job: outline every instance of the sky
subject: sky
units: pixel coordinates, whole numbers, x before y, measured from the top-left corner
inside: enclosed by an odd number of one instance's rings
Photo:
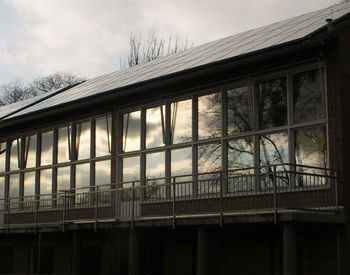
[[[195,46],[244,31],[278,21],[333,5],[341,0],[248,0],[241,1],[231,0],[132,0],[125,1],[121,0],[0,0],[0,86],[16,79],[28,82],[35,78],[51,74],[57,71],[71,73],[82,77],[89,78],[119,70],[119,60],[127,55],[130,34],[141,34],[146,38],[154,28],[157,34],[165,39],[169,37],[177,37],[181,41],[188,40]]]

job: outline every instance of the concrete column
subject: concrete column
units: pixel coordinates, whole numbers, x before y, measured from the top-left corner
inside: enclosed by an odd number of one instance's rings
[[[129,259],[128,274],[131,275],[138,275],[139,273],[139,233],[138,231],[134,229],[129,231]]]
[[[73,231],[72,242],[72,273],[73,275],[77,275],[80,274],[80,236],[79,231]]]
[[[205,275],[209,274],[208,267],[208,234],[205,228],[203,227],[198,227],[197,232],[197,275]]]
[[[296,231],[295,224],[293,223],[287,223],[283,224],[283,274],[286,275],[297,275],[297,263],[296,242]]]

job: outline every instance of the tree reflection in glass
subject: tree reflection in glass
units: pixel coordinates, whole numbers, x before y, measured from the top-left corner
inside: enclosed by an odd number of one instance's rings
[[[272,188],[273,184],[273,166],[276,165],[277,176],[277,180],[276,182],[277,186],[284,186],[289,185],[289,180],[288,167],[283,164],[288,163],[289,158],[288,155],[288,136],[287,132],[279,132],[281,133],[268,134],[260,136],[259,152],[260,150],[260,188]]]
[[[90,129],[91,123],[89,121],[85,122],[77,123],[76,130],[76,146],[77,158],[78,160],[90,158],[90,137],[91,137],[90,133]]]
[[[253,140],[250,136],[248,138],[232,140],[228,144],[228,169],[230,170],[228,174],[228,192],[238,192],[242,191],[253,190],[254,180],[254,147]]]
[[[95,153],[96,157],[108,155],[110,154],[111,146],[111,118],[109,115],[108,117],[100,118],[95,120],[96,129],[95,136]]]
[[[190,99],[188,100],[180,101],[172,103],[171,104],[171,133],[172,140],[171,144],[175,144],[192,141],[192,100]]]
[[[123,114],[123,137],[122,148],[123,152],[127,152],[137,150],[141,149],[140,148],[140,141],[141,119],[141,112],[139,111],[135,111],[129,113]]]
[[[177,149],[171,151],[171,176],[182,176],[176,178],[175,196],[183,196],[192,194],[192,176],[187,176],[181,177],[184,175],[192,175],[192,147]],[[171,188],[171,196],[173,196],[173,185]]]
[[[198,97],[198,139],[206,139],[221,136],[221,93],[214,93],[204,96]]]
[[[316,120],[319,119],[324,118],[325,114],[325,103],[323,85],[324,85],[320,78],[323,73],[317,70],[310,71],[301,73],[294,75],[293,80],[293,105],[294,123]]]
[[[165,152],[158,152],[156,153],[150,153],[146,155],[146,196],[149,198],[163,198],[165,195],[165,187],[156,187],[160,184],[165,184],[165,180],[163,179],[165,176]]]
[[[214,143],[198,146],[198,173],[200,174],[198,177],[199,180],[198,185],[198,194],[209,193],[215,193],[220,191],[220,183],[218,179],[220,175],[219,171],[221,170],[221,143]]]
[[[36,148],[37,140],[36,135],[31,135],[33,136],[29,136],[25,137],[25,150],[24,154],[25,163],[25,167],[29,168],[31,167],[35,167],[36,165]]]
[[[54,132],[50,131],[41,134],[41,162],[40,162],[42,166],[52,164],[53,146],[53,133]]]
[[[21,139],[14,139],[13,141],[12,139],[10,150],[10,170],[16,170],[20,168],[20,154],[19,149],[21,146]]]
[[[261,129],[273,127],[282,126],[287,124],[287,83],[286,78],[279,78],[260,83],[259,86],[259,125]]]
[[[252,131],[253,112],[252,97],[247,86],[236,88],[227,91],[227,131],[229,135],[251,131]]]
[[[71,143],[71,127],[69,126],[65,127],[63,127],[58,129],[58,136],[57,151],[58,149],[57,155],[57,159],[58,163],[67,162],[70,160],[69,155],[69,146]],[[70,139],[70,141],[68,141],[68,136]]]
[[[152,108],[147,109],[146,112],[146,148],[152,148],[162,146],[164,145],[163,136],[164,127],[165,110],[165,109],[163,104],[163,120],[162,117],[161,111],[159,106]]]
[[[321,168],[297,167],[297,171],[300,172],[318,175],[324,175],[325,173],[324,168],[327,168],[327,145],[326,132],[325,127],[317,127],[313,128],[309,128],[297,130],[295,133],[295,156],[296,164],[301,165],[315,166]],[[296,185],[300,186],[312,184],[324,184],[325,178],[321,176],[317,176],[309,177],[306,175],[298,175],[298,179],[296,181]]]
[[[6,142],[0,142],[0,173],[3,172],[5,172],[6,154]]]

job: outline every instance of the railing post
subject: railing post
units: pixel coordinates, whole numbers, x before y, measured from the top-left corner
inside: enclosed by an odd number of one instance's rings
[[[277,172],[276,165],[273,165],[273,189],[274,195],[273,193],[274,201],[274,224],[277,224]]]
[[[224,226],[223,225],[223,189],[222,191],[223,187],[223,173],[221,170],[220,175],[220,227]]]
[[[132,185],[132,200],[131,213],[132,211],[131,215],[132,213],[131,222],[131,228],[133,231],[134,227],[134,189],[135,183],[133,180]]]
[[[98,221],[97,222],[98,218],[98,200],[99,194],[98,196],[99,190],[99,186],[96,186],[95,193],[95,231],[97,231]]]
[[[177,178],[173,177],[172,185],[173,189],[173,195],[172,193],[173,197],[172,204],[173,220],[173,222],[172,223],[174,229],[175,227],[175,217],[176,219],[175,213],[175,209],[176,195],[175,197],[176,193],[175,187],[176,183],[176,179]]]
[[[338,180],[338,173],[339,172],[335,171],[335,196],[336,212],[340,211],[339,210],[339,192],[338,187],[339,189]]]

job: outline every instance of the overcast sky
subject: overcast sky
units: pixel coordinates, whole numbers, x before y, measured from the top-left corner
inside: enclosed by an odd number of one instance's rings
[[[149,33],[154,27],[159,35],[165,38],[178,36],[182,40],[187,39],[197,45],[240,32],[336,4],[339,0],[206,0],[43,0],[0,0],[0,85],[13,80],[18,79],[29,81],[34,78],[58,71],[71,72],[77,75],[89,78],[114,71],[119,70],[119,58],[127,53],[129,33]]]

